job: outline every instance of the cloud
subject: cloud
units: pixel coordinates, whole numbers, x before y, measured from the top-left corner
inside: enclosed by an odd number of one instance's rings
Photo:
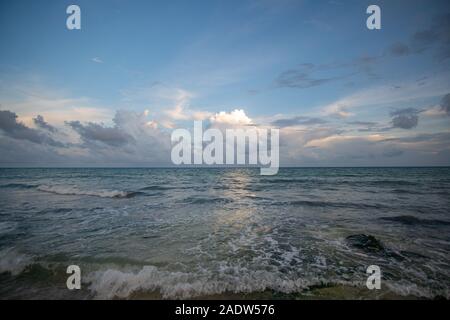
[[[114,113],[109,109],[99,105],[94,101],[86,97],[70,97],[69,93],[58,90],[49,89],[38,84],[21,84],[9,84],[5,86],[0,86],[0,95],[4,97],[10,97],[9,99],[3,98],[2,103],[8,106],[8,110],[19,114],[22,122],[30,126],[36,123],[33,120],[37,114],[42,116],[48,122],[58,126],[63,126],[64,122],[72,120],[100,122],[110,120]],[[13,99],[7,92],[15,92],[16,95]]]
[[[405,56],[410,54],[410,48],[405,44],[400,42],[396,42],[398,43],[394,43],[389,49],[389,52],[394,56]]]
[[[358,128],[357,131],[360,132],[376,132],[380,133],[382,132],[386,132],[392,129],[393,128],[391,125],[382,123],[367,121],[352,121],[346,123],[352,126],[356,126]]]
[[[112,121],[112,127],[97,123],[72,121],[69,126],[81,136],[80,143],[58,144],[48,143],[48,130],[42,131],[30,128],[17,121],[17,115],[9,111],[1,111],[0,116],[0,128],[4,136],[0,140],[0,163],[9,165],[92,166],[149,166],[170,165],[170,132],[159,129],[154,120],[149,119],[150,112],[139,113],[132,111],[117,111]],[[298,128],[294,127],[280,127],[280,165],[344,166],[353,165],[417,165],[448,164],[449,152],[450,132],[398,137],[386,134],[352,135],[350,131],[333,126],[307,126]],[[246,127],[254,123],[241,108],[230,112],[220,112],[211,117],[212,125],[219,128],[238,127]],[[351,125],[372,125],[376,122],[353,121]],[[311,119],[303,116],[300,121]]]
[[[441,105],[437,105],[429,107],[421,112],[421,115],[432,117],[439,117],[446,116],[447,114],[445,110],[443,109]]]
[[[323,114],[328,116],[332,116],[338,118],[345,118],[349,117],[353,115],[353,113],[349,112],[348,109],[349,108],[354,106],[350,103],[348,105],[346,100],[341,100],[330,104],[323,108]]]
[[[147,108],[154,106],[158,106],[158,109],[164,110],[155,115],[155,120],[161,125],[166,128],[173,128],[176,126],[176,122],[181,121],[206,120],[214,114],[208,111],[191,109],[190,102],[195,95],[194,93],[181,88],[169,86],[163,83],[155,81],[151,85],[137,88],[131,88],[126,90],[122,90],[121,93],[124,101],[135,106],[141,106]]]
[[[49,131],[53,133],[57,131],[58,130],[54,127],[48,124],[41,115],[37,115],[37,117],[33,119],[35,125],[41,128]]]
[[[278,119],[276,120],[271,122],[271,125],[282,128],[285,127],[289,127],[303,125],[314,125],[323,124],[327,123],[327,121],[323,119],[319,118],[315,118],[299,116],[294,117],[290,118]]]
[[[27,140],[34,143],[39,144],[46,144],[54,146],[62,147],[63,144],[53,140],[53,139],[35,129],[30,128],[21,123],[17,121],[17,115],[13,112],[6,110],[0,110],[0,130],[6,135],[12,138],[22,140]]]
[[[335,78],[312,78],[310,74],[306,73],[303,69],[298,70],[292,69],[284,72],[280,74],[276,80],[276,84],[280,87],[299,88],[301,89],[315,87],[335,80]]]
[[[96,63],[101,63],[99,64],[103,63],[103,60],[99,59],[101,58],[95,57],[90,60]]]
[[[348,74],[343,74],[341,73],[330,75],[330,73],[336,73],[339,69],[360,67],[364,66],[373,62],[369,57],[363,57],[348,63],[335,64],[337,63],[316,65],[311,63],[303,63],[294,68],[282,72],[275,80],[276,85],[279,87],[295,88],[302,89],[314,87],[349,77],[357,73],[355,72]],[[321,76],[318,74],[324,74]]]
[[[450,116],[450,94],[445,94],[442,98],[439,104],[429,107],[421,113],[421,114],[432,117],[435,117]]]
[[[379,62],[382,56],[363,55],[346,61],[320,64],[306,63],[301,63],[296,67],[285,71],[278,75],[275,81],[276,86],[280,87],[295,88],[302,89],[320,86],[324,84],[341,80],[363,73],[367,75],[370,78],[379,77],[372,71],[372,66],[378,62]]]
[[[418,125],[418,114],[420,111],[414,108],[408,108],[404,109],[398,110],[391,112],[392,120],[392,124],[394,128],[408,129],[412,129]]]
[[[377,125],[377,123],[376,122],[362,121],[349,121],[351,122],[347,122],[347,124],[361,126],[369,126],[369,127]]]
[[[316,87],[332,82],[351,77],[357,74],[365,73],[370,78],[380,78],[373,70],[373,66],[390,55],[399,57],[423,52],[431,48],[436,48],[436,56],[440,62],[450,57],[450,13],[447,13],[434,17],[433,22],[429,28],[415,32],[407,43],[397,41],[387,48],[387,54],[382,54],[378,56],[364,56],[341,62],[315,65],[311,63],[302,63],[298,67],[287,70],[283,72],[276,78],[275,82],[278,87],[296,88],[301,89]],[[336,111],[336,115],[343,117],[349,116],[339,107]],[[338,71],[341,70],[350,70],[350,73],[343,73]]]
[[[101,142],[111,146],[120,146],[134,141],[133,137],[131,136],[116,125],[113,127],[106,127],[102,125],[95,123],[91,123],[83,124],[78,121],[71,121],[66,123],[79,134],[83,140],[88,143],[93,142]]]
[[[389,84],[378,86],[370,87],[339,99],[320,108],[321,115],[332,116],[340,118],[346,118],[354,114],[353,110],[362,108],[375,107],[379,108],[384,107],[391,107],[395,105],[410,103],[415,99],[420,100],[427,98],[433,98],[441,96],[448,93],[448,83],[450,79],[447,73],[428,80],[425,84],[415,81],[404,82],[394,87]]]
[[[58,133],[62,128],[55,132],[30,128],[17,121],[17,115],[9,111],[0,111],[0,163],[9,165],[70,166],[151,166],[170,165],[170,133],[159,130],[155,121],[148,119],[149,112],[138,113],[123,110],[117,111],[112,121],[112,126],[91,122],[83,123],[77,120],[66,121],[67,130],[78,137],[77,141],[67,142],[62,141],[68,136]],[[35,117],[40,122],[41,118]]]
[[[404,143],[419,143],[432,141],[437,142],[443,142],[447,143],[450,142],[450,132],[439,132],[435,133],[426,133],[403,137],[386,139],[385,141],[392,141]],[[449,145],[448,143],[447,148],[449,148],[450,144]]]
[[[233,125],[248,125],[253,124],[253,121],[246,115],[244,110],[242,109],[236,109],[231,112],[227,112],[223,111],[217,113],[210,117],[210,121],[214,124]]]
[[[212,116],[214,114],[207,111],[193,110],[181,104],[177,104],[173,109],[166,110],[164,113],[166,117],[160,117],[160,121],[168,128],[174,128],[174,121],[180,120],[184,121],[191,120],[204,120]]]
[[[335,128],[308,128],[304,130],[298,130],[290,128],[280,129],[280,162],[282,166],[290,165],[311,166],[381,166],[448,165],[450,157],[450,132],[441,132],[430,134],[421,134],[396,137],[394,131],[365,135],[354,134]]]
[[[450,117],[450,94],[446,94],[442,99],[440,103],[441,110],[445,111],[447,115],[449,115]]]
[[[397,42],[390,46],[387,51],[393,56],[405,56],[413,54],[420,54],[428,50],[435,49],[435,56],[440,62],[450,57],[450,13],[447,13],[438,15],[433,18],[433,21],[429,27],[415,32],[407,43]]]
[[[353,165],[366,165],[369,163],[376,164],[385,163],[403,155],[404,151],[393,143],[382,143],[384,140],[384,136],[377,134],[365,136],[343,135],[333,135],[322,138],[315,139],[308,142],[304,148],[311,148],[313,154],[315,154],[315,163],[325,165],[341,165],[348,166],[350,162]]]

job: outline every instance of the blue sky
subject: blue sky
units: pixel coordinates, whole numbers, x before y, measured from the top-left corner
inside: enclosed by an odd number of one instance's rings
[[[41,162],[68,161],[81,164],[113,157],[122,158],[123,150],[108,144],[66,123],[78,121],[84,126],[99,124],[98,130],[125,127],[112,119],[119,112],[138,115],[158,126],[163,140],[167,131],[202,116],[208,120],[217,113],[243,109],[253,124],[280,125],[286,131],[282,138],[291,146],[285,165],[319,164],[328,165],[449,165],[449,113],[444,98],[450,91],[449,1],[363,1],[359,0],[301,1],[98,1],[1,1],[0,5],[0,109],[17,115],[14,123],[2,126],[4,150],[17,139],[21,144],[36,143],[10,130],[11,126],[21,125],[31,130],[42,130],[34,119],[38,115],[60,131],[60,136],[50,136],[50,132],[38,133],[63,143],[64,147],[46,144],[43,153],[54,153],[52,157],[42,156]],[[371,4],[380,5],[382,14],[382,30],[366,29],[366,7]],[[81,30],[67,30],[65,9],[72,3],[81,7]],[[21,149],[3,153],[2,163],[12,163],[30,147],[24,144]],[[389,141],[389,146],[372,151],[370,145],[375,141]],[[334,147],[347,151],[337,159],[329,141],[339,141]],[[407,138],[415,139],[421,143],[392,142]],[[441,140],[422,143],[423,135]],[[325,149],[304,155],[305,148]],[[315,138],[310,140],[302,136],[297,139],[295,131]],[[106,154],[98,155],[96,149],[104,146]],[[355,147],[340,148],[344,140]],[[139,162],[147,162],[144,154],[138,154]],[[148,159],[149,165],[165,161],[159,160]],[[399,156],[383,157],[383,152]],[[124,157],[121,163],[134,162]],[[304,150],[292,154],[292,148]],[[3,113],[12,122],[10,114]]]

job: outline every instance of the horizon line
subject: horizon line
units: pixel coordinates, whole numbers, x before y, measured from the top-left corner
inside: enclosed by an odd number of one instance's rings
[[[254,166],[232,166],[234,165],[226,166],[202,166],[187,165],[183,166],[119,166],[115,167],[101,166],[53,166],[42,166],[24,167],[26,166],[4,167],[0,166],[0,169],[259,169],[264,167]],[[395,166],[384,166],[378,165],[380,166],[280,166],[279,169],[300,168],[450,168],[450,165],[421,165],[401,166],[403,165]]]

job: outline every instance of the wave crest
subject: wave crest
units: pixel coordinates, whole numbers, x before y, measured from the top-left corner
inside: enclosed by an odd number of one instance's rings
[[[37,190],[61,195],[78,195],[93,196],[105,198],[129,198],[135,196],[140,193],[136,192],[130,192],[114,190],[81,190],[75,187],[71,186],[63,186],[59,185],[55,186],[41,185],[37,187]]]
[[[266,290],[272,290],[283,293],[297,293],[316,285],[324,285],[324,279],[285,279],[274,273],[261,270],[250,272],[246,270],[240,270],[239,275],[234,275],[223,273],[218,279],[211,274],[199,274],[180,272],[172,272],[161,270],[154,266],[144,266],[141,270],[134,272],[125,272],[113,269],[109,269],[102,271],[96,271],[86,276],[90,285],[89,289],[94,293],[97,299],[131,298],[132,294],[146,292],[158,292],[163,299],[185,299],[229,293],[248,293],[262,292]],[[355,283],[347,283],[347,285],[355,285]]]
[[[0,252],[0,273],[6,273],[4,272],[10,273],[15,276],[20,274],[27,267],[33,263],[33,258],[27,255],[20,253],[14,249],[5,249]]]

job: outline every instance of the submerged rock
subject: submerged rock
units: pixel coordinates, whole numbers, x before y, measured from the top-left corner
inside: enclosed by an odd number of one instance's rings
[[[370,235],[360,234],[356,234],[358,235],[351,235],[346,238],[347,243],[354,247],[358,248],[370,253],[380,253],[385,252],[385,249],[379,240],[378,240],[374,237]]]
[[[357,234],[355,235],[351,235],[346,238],[347,243],[351,246],[359,249],[369,254],[372,254],[389,258],[393,258],[397,260],[402,261],[406,259],[394,251],[387,248],[377,239],[374,236],[362,234]]]

